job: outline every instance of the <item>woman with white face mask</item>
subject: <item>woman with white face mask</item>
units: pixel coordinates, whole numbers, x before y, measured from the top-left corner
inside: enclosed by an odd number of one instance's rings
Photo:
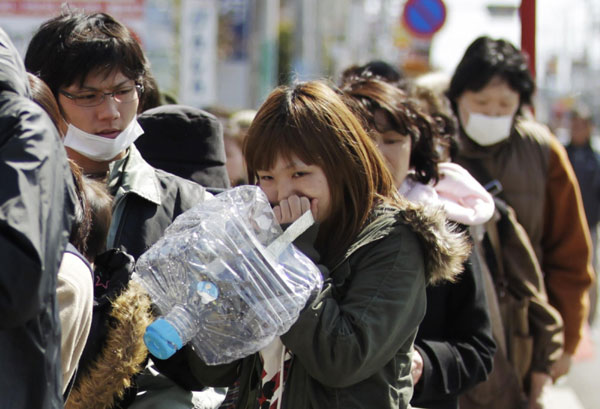
[[[582,327],[587,315],[587,289],[592,281],[593,273],[589,264],[590,240],[576,179],[564,149],[547,128],[531,119],[523,112],[531,103],[535,86],[525,56],[508,41],[479,37],[468,47],[451,80],[447,94],[460,124],[460,132],[457,162],[471,172],[483,186],[497,180],[502,188],[501,197],[515,210],[518,220],[527,232],[543,271],[549,299],[562,316],[564,323],[564,355],[550,368],[538,368],[554,379],[568,373],[571,358],[580,340]]]

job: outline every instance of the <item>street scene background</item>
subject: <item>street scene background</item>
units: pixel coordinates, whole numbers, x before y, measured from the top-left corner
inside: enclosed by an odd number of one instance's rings
[[[24,51],[33,32],[40,23],[59,12],[61,5],[67,3],[70,7],[108,12],[126,23],[140,39],[162,91],[170,93],[181,103],[197,106],[220,106],[232,110],[258,107],[270,90],[279,83],[324,77],[335,80],[347,65],[381,59],[396,65],[411,76],[433,71],[451,74],[466,48],[477,36],[485,34],[497,38],[504,38],[520,46],[521,40],[520,0],[444,0],[445,12],[441,25],[432,35],[416,36],[402,19],[407,0],[76,0],[1,0],[0,5],[0,24],[9,34],[20,51]],[[597,112],[600,108],[600,13],[600,2],[592,0],[537,0],[535,40],[535,69],[538,88],[536,107],[537,118],[559,129],[558,136],[563,137],[563,113],[578,100],[584,100]]]

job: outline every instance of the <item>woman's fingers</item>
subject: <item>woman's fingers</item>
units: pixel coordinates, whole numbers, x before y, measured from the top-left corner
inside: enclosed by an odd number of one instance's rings
[[[311,210],[311,205],[310,200],[306,197],[301,197],[300,200],[300,213],[301,215],[305,213],[306,211]]]
[[[273,207],[273,211],[278,222],[280,224],[284,223],[282,220],[282,215],[281,208],[279,205],[275,205],[277,206]]]
[[[309,210],[313,211],[313,215],[315,215],[315,211],[313,210],[315,198],[312,202],[306,197],[300,197],[296,195],[292,195],[286,199],[282,200],[279,204],[273,208],[278,221],[280,224],[291,223],[299,218],[304,213]]]
[[[302,214],[301,207],[301,201],[300,197],[296,195],[291,195],[293,196],[288,197],[287,201],[289,206],[290,216],[290,217],[292,221],[297,219]]]
[[[291,213],[289,201],[286,199],[280,202],[279,205],[281,209],[282,221],[282,223],[289,223],[291,219]]]

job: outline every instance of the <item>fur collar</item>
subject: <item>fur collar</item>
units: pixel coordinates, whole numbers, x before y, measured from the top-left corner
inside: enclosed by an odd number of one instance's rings
[[[381,205],[376,207],[367,224],[345,254],[343,259],[334,269],[341,264],[357,250],[362,247],[389,234],[398,224],[405,224],[418,235],[423,246],[425,257],[425,264],[428,284],[436,284],[445,281],[454,282],[463,269],[463,264],[470,255],[471,245],[467,232],[460,228],[460,225],[447,220],[444,211],[441,207],[425,207],[421,205],[412,203],[405,199],[398,198],[399,206]]]
[[[112,303],[111,318],[114,322],[108,332],[107,338],[103,349],[95,362],[91,364],[89,372],[75,385],[65,405],[65,409],[105,409],[112,408],[117,398],[122,398],[126,389],[130,387],[133,376],[142,370],[148,354],[146,347],[143,341],[143,336],[146,328],[153,320],[150,310],[151,306],[150,299],[138,283],[130,280],[128,288],[119,295]]]

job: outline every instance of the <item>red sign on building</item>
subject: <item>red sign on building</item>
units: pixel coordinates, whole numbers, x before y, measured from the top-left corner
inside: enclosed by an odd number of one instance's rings
[[[89,12],[103,12],[123,18],[141,18],[143,14],[145,0],[76,0],[67,2],[70,7],[74,9],[82,9]],[[0,3],[0,14],[9,14],[33,16],[46,16],[58,13],[66,0],[2,0]]]

